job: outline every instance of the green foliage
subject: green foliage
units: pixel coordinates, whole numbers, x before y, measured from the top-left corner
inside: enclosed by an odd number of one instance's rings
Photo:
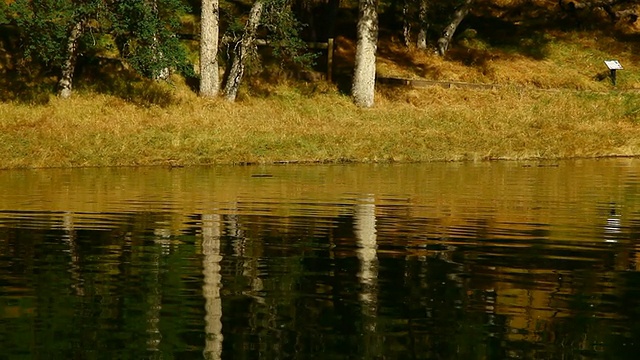
[[[73,27],[81,21],[84,29],[101,25],[96,21],[106,9],[106,5],[103,0],[74,1],[70,0],[42,0],[38,1],[22,0],[16,0],[7,7],[8,20],[16,24],[20,39],[22,56],[29,61],[25,66],[29,68],[28,72],[46,74],[59,71],[64,60],[68,57],[67,48],[70,35]],[[78,50],[81,54],[95,46],[94,38],[88,36],[80,39]]]
[[[46,65],[57,67],[61,64],[65,54],[66,41],[68,37],[68,31],[71,27],[74,17],[74,7],[72,2],[63,0],[43,0],[36,2],[25,0],[18,0],[10,5],[11,10],[15,15],[15,20],[21,32],[24,56],[41,61]]]
[[[10,22],[9,13],[9,9],[7,5],[4,1],[0,1],[0,25],[9,23]]]
[[[185,75],[192,76],[194,71],[188,64],[186,50],[180,42],[176,34],[180,27],[180,20],[179,16],[187,11],[187,6],[179,0],[123,0],[116,3],[113,10],[113,31],[119,51],[123,58],[129,62],[135,70],[147,78],[157,78],[166,68],[176,68]]]
[[[292,61],[300,65],[307,66],[313,65],[313,61],[317,56],[317,54],[308,52],[307,45],[300,37],[300,32],[303,26],[296,18],[291,9],[291,0],[268,0],[265,5],[266,7],[263,17],[263,25],[268,31],[267,37],[269,42],[273,49],[273,53],[276,57],[286,61]]]
[[[186,6],[179,0],[117,0],[17,0],[7,6],[3,0],[0,6],[0,23],[10,22],[16,25],[19,39],[21,56],[29,61],[21,64],[30,73],[45,77],[58,72],[69,55],[67,49],[71,31],[80,21],[83,25],[83,33],[78,46],[77,53],[88,59],[107,52],[112,56],[116,48],[122,58],[130,63],[137,72],[149,78],[155,78],[163,70],[168,68],[177,69],[184,75],[193,76],[193,69],[187,62],[186,52],[176,34],[181,24],[179,16],[186,12]]]
[[[225,24],[225,35],[230,37],[234,39],[239,39],[244,29],[245,23],[243,16],[242,16],[245,10],[241,7],[235,2],[221,0],[219,4],[220,8],[220,15],[221,23]],[[252,4],[248,4],[247,8]]]

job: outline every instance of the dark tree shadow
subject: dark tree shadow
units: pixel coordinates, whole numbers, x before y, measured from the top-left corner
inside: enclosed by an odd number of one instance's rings
[[[88,91],[115,96],[127,101],[143,106],[155,105],[160,106],[166,106],[177,103],[170,87],[158,81],[142,77],[120,59],[96,56],[84,56],[79,59],[74,82],[77,91]]]
[[[74,91],[93,91],[98,93],[109,94],[140,105],[157,105],[164,106],[175,102],[174,96],[167,86],[163,86],[157,82],[141,77],[123,63],[120,59],[101,57],[91,53],[84,53],[79,57],[74,76]],[[46,104],[52,96],[55,96],[59,69],[52,68],[21,56],[22,52],[20,48],[18,30],[10,26],[1,26],[0,31],[0,101],[16,101],[29,104]]]
[[[16,101],[31,104],[43,104],[47,103],[52,92],[55,91],[56,79],[52,75],[52,69],[49,69],[20,56],[20,50],[19,33],[16,27],[8,25],[2,25],[0,28],[0,101]]]
[[[457,38],[459,44],[461,39],[468,40],[469,33],[473,33],[472,37],[487,45],[492,49],[501,49],[503,52],[516,54],[538,60],[546,58],[548,54],[547,47],[549,40],[545,35],[549,28],[522,22],[514,22],[502,19],[491,17],[485,17],[469,16],[465,21],[459,30]]]
[[[555,2],[527,2],[514,2],[501,6],[493,2],[478,2],[456,31],[450,49],[443,59],[459,63],[465,66],[482,68],[487,66],[491,60],[498,58],[506,61],[524,56],[536,60],[543,60],[549,57],[551,41],[560,40],[563,36],[572,37],[583,32],[586,37],[595,36],[619,41],[604,42],[598,47],[601,51],[615,53],[620,43],[640,43],[640,35],[637,30],[633,30],[631,22],[638,21],[635,17],[630,17],[621,22],[613,23],[608,15],[598,11],[566,12]],[[381,29],[378,55],[390,60],[399,67],[421,77],[437,77],[438,68],[423,56],[416,56],[417,50],[407,49],[401,39],[401,23],[396,19],[393,23],[388,20],[384,23],[389,27]],[[432,51],[440,33],[433,25],[428,33],[428,42],[432,48],[425,51]],[[640,52],[635,52],[634,59],[640,59]]]

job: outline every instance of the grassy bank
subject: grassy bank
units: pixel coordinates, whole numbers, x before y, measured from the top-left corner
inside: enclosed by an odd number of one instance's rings
[[[567,27],[562,19],[554,26],[547,22],[500,22],[499,27],[479,15],[469,18],[445,58],[404,45],[395,32],[381,34],[377,60],[377,76],[492,84],[499,85],[495,90],[378,87],[374,109],[356,109],[348,95],[355,54],[355,39],[338,35],[334,57],[334,84],[317,79],[322,71],[310,72],[311,81],[266,63],[248,75],[237,104],[199,99],[190,85],[179,79],[172,85],[142,80],[117,61],[84,65],[76,79],[76,92],[70,101],[54,98],[55,77],[26,81],[9,77],[11,67],[0,64],[0,91],[0,168],[60,167],[81,166],[188,165],[290,162],[396,162],[510,159],[541,159],[614,156],[640,156],[640,73],[637,69],[640,21],[621,29],[588,29]],[[612,87],[604,59],[618,59],[625,67]]]
[[[160,95],[165,91],[172,101],[164,106],[142,106],[113,96],[88,92],[66,101],[53,98],[47,105],[29,105],[18,103],[0,103],[0,168],[95,166],[234,164],[241,163],[375,161],[438,161],[508,159],[528,159],[640,155],[640,92],[611,92],[543,91],[509,87],[496,90],[443,89],[436,87],[422,90],[379,87],[375,109],[365,110],[356,108],[348,98],[332,88],[306,93],[302,88],[283,87],[272,88],[268,96],[245,96],[240,103],[231,104],[221,101],[205,101],[186,91],[176,93],[175,88],[156,89]]]

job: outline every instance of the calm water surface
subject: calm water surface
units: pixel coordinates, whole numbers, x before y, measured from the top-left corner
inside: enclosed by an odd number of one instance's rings
[[[232,167],[167,169],[153,168],[0,171],[0,358],[111,359],[177,358],[182,359],[488,359],[521,358],[551,359],[636,358],[640,350],[640,158],[532,163],[517,163]]]

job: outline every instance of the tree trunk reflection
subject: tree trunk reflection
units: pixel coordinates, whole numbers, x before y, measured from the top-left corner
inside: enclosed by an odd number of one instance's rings
[[[378,297],[378,278],[377,240],[376,225],[375,206],[373,196],[369,196],[356,205],[355,219],[354,223],[357,242],[358,246],[357,255],[360,262],[360,269],[358,273],[359,281],[361,285],[361,290],[359,297],[361,303],[363,316],[363,330],[365,345],[368,355],[375,355],[375,345],[376,321]]]
[[[223,338],[222,331],[222,306],[220,290],[222,285],[221,280],[222,277],[220,272],[221,268],[220,263],[222,259],[220,239],[221,233],[221,223],[220,215],[214,214],[202,214],[202,235],[203,273],[204,277],[203,294],[205,301],[205,347],[203,353],[205,359],[221,359]]]

